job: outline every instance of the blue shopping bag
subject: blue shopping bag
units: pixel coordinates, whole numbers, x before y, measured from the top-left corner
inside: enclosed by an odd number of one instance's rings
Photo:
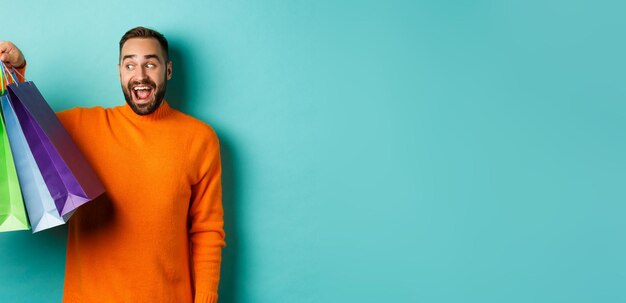
[[[56,207],[55,202],[51,195],[29,147],[14,110],[7,94],[1,97],[0,103],[5,119],[6,129],[15,161],[15,165],[28,215],[30,221],[32,226],[33,233],[64,224],[68,220],[72,212],[62,217]]]
[[[0,232],[20,230],[26,230],[30,228],[22,196],[12,152],[4,122],[0,115]],[[4,69],[0,65],[0,97],[5,98],[6,96],[4,88],[7,81],[5,81]]]

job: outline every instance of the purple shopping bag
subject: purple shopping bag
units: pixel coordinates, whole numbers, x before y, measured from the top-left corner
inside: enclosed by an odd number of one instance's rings
[[[11,84],[7,86],[10,100],[38,167],[41,172],[49,191],[53,198],[59,214],[63,216],[72,212],[81,205],[104,193],[104,187],[64,127],[32,81]]]

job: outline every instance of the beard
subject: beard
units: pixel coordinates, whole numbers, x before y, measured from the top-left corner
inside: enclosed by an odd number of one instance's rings
[[[122,85],[123,92],[126,102],[137,115],[148,115],[156,111],[163,101],[165,95],[167,83],[165,78],[162,86],[157,87],[156,83],[148,79],[141,81],[133,81],[128,83],[126,87]],[[132,94],[133,87],[138,85],[145,85],[151,87],[154,91],[151,96],[152,100],[145,104],[138,104],[133,101],[133,92]]]

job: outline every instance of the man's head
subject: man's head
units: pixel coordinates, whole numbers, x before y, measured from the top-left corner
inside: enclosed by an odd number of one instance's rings
[[[161,104],[165,95],[167,80],[171,79],[172,71],[172,64],[169,58],[167,41],[163,35],[153,30],[142,27],[137,27],[127,31],[120,41],[120,56],[119,71],[122,88],[126,101],[136,114],[141,115],[146,115],[155,111]]]

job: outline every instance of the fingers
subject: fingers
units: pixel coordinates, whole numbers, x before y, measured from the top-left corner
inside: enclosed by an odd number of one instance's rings
[[[8,67],[17,66],[15,67],[23,66],[25,61],[24,57],[21,52],[12,42],[8,41],[0,41],[0,61],[4,62]]]
[[[0,61],[7,63],[8,59],[8,51],[10,44],[10,42],[4,41],[0,41]]]

